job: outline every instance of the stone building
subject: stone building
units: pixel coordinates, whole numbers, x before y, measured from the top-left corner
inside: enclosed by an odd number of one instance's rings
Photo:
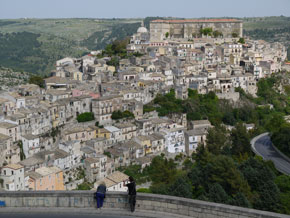
[[[10,164],[5,166],[1,169],[1,172],[0,177],[3,181],[3,185],[4,190],[9,191],[16,191],[23,190],[25,189],[24,178],[24,168],[22,165],[18,164]]]
[[[122,100],[122,96],[106,96],[97,99],[93,99],[92,102],[92,112],[94,113],[96,120],[97,121],[98,121],[100,125],[102,125],[110,123],[112,121],[111,117],[113,112],[121,109],[122,103],[121,105]]]
[[[51,191],[58,191],[65,190],[63,179],[63,172],[60,168],[53,166],[51,167],[43,167],[39,168],[34,171],[31,171],[26,174],[26,177],[28,177],[28,183],[27,185],[29,190],[38,191],[42,190]]]
[[[161,41],[168,38],[182,38],[189,39],[197,37],[200,33],[200,30],[206,28],[212,28],[213,31],[218,31],[222,33],[223,37],[227,38],[231,37],[234,32],[238,37],[242,37],[243,33],[243,25],[242,21],[234,19],[205,19],[203,20],[157,20],[151,21],[150,26],[150,41]]]

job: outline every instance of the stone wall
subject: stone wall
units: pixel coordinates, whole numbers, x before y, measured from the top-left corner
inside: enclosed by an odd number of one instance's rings
[[[136,208],[136,215],[143,217],[182,217],[211,218],[221,217],[240,218],[256,217],[263,218],[272,218],[276,217],[285,218],[290,216],[268,212],[232,206],[195,200],[180,198],[169,196],[158,195],[138,193]],[[13,212],[18,210],[23,213],[30,212],[30,213],[34,210],[40,210],[52,212],[60,211],[71,208],[71,210],[76,209],[95,210],[96,203],[94,199],[94,193],[90,191],[67,191],[51,192],[47,191],[37,192],[22,192],[0,192],[0,200],[6,202],[6,208],[0,209],[0,215],[9,209]],[[104,210],[109,212],[116,211],[121,214],[127,213],[130,214],[129,210],[127,194],[119,192],[111,192],[107,194],[104,205]],[[29,210],[23,210],[23,208],[29,208]]]
[[[152,21],[150,24],[150,41],[161,41],[166,39],[166,33],[168,33],[168,38],[177,39],[183,38],[186,39],[191,39],[197,37],[200,33],[200,28],[212,28],[214,32],[216,30],[221,32],[225,38],[231,38],[233,33],[237,33],[238,36],[241,37],[243,36],[243,22],[236,20],[225,22],[227,21],[218,21],[218,19],[212,22],[200,22],[202,21],[183,22],[180,19],[178,22],[169,20],[165,21]]]
[[[239,100],[240,96],[239,92],[230,92],[228,93],[216,93],[217,97],[220,99],[224,99],[231,100],[235,102],[237,102]]]

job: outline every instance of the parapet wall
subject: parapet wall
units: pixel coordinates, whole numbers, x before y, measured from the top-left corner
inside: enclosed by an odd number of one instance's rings
[[[268,218],[281,217],[285,218],[290,216],[268,212],[232,206],[195,200],[188,199],[169,196],[148,194],[138,193],[136,207],[136,212],[143,217],[159,217],[161,213],[163,218],[167,214],[171,214],[167,217],[185,217],[208,218],[224,217],[235,218],[246,218],[251,217]],[[6,209],[17,209],[26,213],[27,210],[22,210],[22,208],[30,208],[30,213],[32,209],[45,208],[55,212],[64,208],[81,208],[94,209],[96,205],[94,198],[94,193],[90,191],[61,191],[55,192],[31,191],[23,192],[0,192],[0,201],[5,201],[6,205]],[[105,200],[104,207],[105,210],[109,211],[114,209],[123,213],[127,211],[130,215],[127,194],[118,192],[109,192]],[[2,212],[0,208],[0,216]]]

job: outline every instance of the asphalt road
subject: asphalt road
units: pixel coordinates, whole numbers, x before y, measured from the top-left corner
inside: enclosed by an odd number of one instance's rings
[[[53,214],[49,215],[41,213],[41,214],[34,213],[22,214],[6,214],[1,213],[0,216],[2,218],[132,218],[133,216],[128,217],[128,216],[117,216],[104,215],[96,213],[95,215],[90,214],[90,215],[81,215],[65,214]]]
[[[277,169],[278,170],[283,173],[286,174],[290,175],[290,162],[289,162],[285,159],[273,148],[272,143],[269,136],[268,135],[264,135],[259,138],[254,145],[254,147],[257,153],[262,156],[265,160],[269,160],[273,161],[274,164]]]

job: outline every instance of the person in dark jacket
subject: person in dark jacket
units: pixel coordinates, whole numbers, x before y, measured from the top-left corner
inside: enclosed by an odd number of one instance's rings
[[[107,190],[105,183],[101,183],[98,187],[96,192],[97,208],[100,209],[102,208],[104,199],[106,195],[106,188]]]
[[[136,185],[134,180],[133,177],[130,176],[129,179],[130,183],[127,184],[126,185],[124,181],[124,185],[128,187],[129,202],[130,206],[131,212],[134,212],[135,211],[136,197]]]

